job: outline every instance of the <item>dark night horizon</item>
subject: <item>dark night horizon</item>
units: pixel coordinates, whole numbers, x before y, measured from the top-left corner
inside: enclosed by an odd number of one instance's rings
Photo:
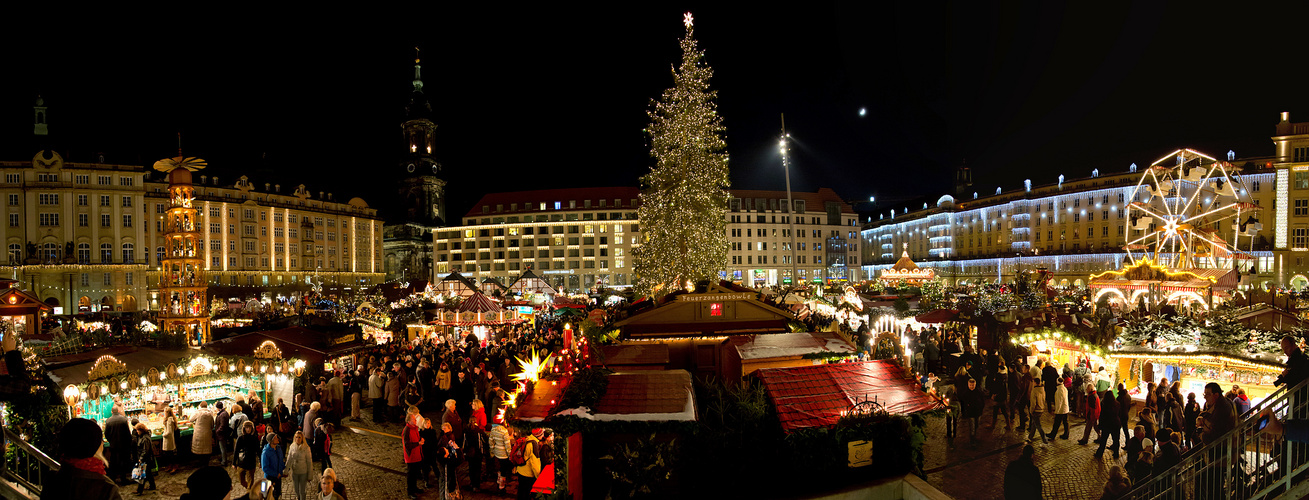
[[[851,201],[938,195],[949,190],[952,170],[962,163],[973,169],[976,192],[1017,189],[1025,177],[1046,185],[1062,174],[1072,178],[1126,170],[1130,162],[1144,165],[1177,148],[1190,147],[1217,157],[1233,149],[1239,158],[1268,156],[1278,112],[1290,110],[1292,121],[1309,121],[1309,110],[1296,87],[1309,71],[1283,52],[1299,42],[1289,7],[1237,11],[1142,3],[1119,7],[1037,4],[1025,9],[953,3],[939,6],[818,4],[747,10],[730,6],[679,2],[661,6],[623,6],[601,11],[579,7],[525,7],[510,12],[445,8],[349,28],[347,18],[292,23],[290,17],[253,22],[239,30],[217,25],[192,29],[198,36],[171,40],[155,26],[13,45],[0,61],[13,70],[0,86],[0,151],[4,160],[27,160],[35,151],[31,138],[31,104],[39,93],[49,106],[51,140],[74,161],[89,161],[102,152],[110,163],[147,164],[175,153],[180,130],[186,154],[204,157],[226,184],[245,174],[256,183],[298,184],[382,206],[401,174],[399,124],[411,86],[414,45],[422,47],[424,89],[433,104],[438,148],[452,213],[462,214],[484,193],[579,186],[634,185],[652,163],[643,130],[650,101],[673,83],[668,69],[678,61],[682,11],[692,11],[726,126],[734,188],[784,189],[776,144],[782,112],[795,142],[792,184],[797,191],[829,187]],[[30,40],[42,31],[20,26],[12,37]],[[421,29],[409,19],[431,19]]]

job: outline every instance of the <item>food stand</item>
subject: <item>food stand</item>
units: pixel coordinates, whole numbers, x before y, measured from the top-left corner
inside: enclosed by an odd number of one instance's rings
[[[174,409],[180,434],[188,437],[191,433],[192,421],[202,401],[212,407],[217,401],[229,405],[238,398],[245,400],[252,394],[258,395],[268,410],[273,406],[267,403],[291,387],[293,377],[303,373],[304,361],[296,359],[282,359],[276,347],[268,341],[248,357],[218,357],[196,353],[158,367],[134,369],[114,356],[104,355],[96,360],[83,383],[68,384],[62,392],[72,416],[91,419],[103,426],[105,420],[111,416],[114,403],[121,405],[126,416],[144,422],[156,440],[162,439],[164,410],[171,405]]]

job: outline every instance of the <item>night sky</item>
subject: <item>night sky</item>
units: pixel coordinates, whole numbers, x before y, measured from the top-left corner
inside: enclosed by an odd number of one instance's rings
[[[175,153],[180,130],[186,155],[205,157],[226,185],[245,173],[256,183],[300,184],[381,205],[401,174],[399,125],[411,86],[413,46],[422,46],[424,89],[436,108],[438,160],[443,163],[452,212],[461,214],[485,192],[587,186],[632,185],[652,164],[642,131],[650,101],[672,84],[669,68],[680,60],[681,12],[692,10],[725,121],[734,188],[783,189],[784,183],[776,146],[781,112],[796,143],[792,182],[797,191],[829,186],[851,201],[937,195],[949,189],[954,168],[964,163],[974,171],[975,191],[1018,188],[1025,177],[1044,185],[1063,173],[1071,179],[1146,164],[1179,147],[1193,147],[1218,158],[1231,148],[1241,158],[1271,155],[1270,135],[1281,111],[1291,111],[1293,121],[1309,121],[1304,88],[1309,67],[1297,53],[1305,46],[1301,8],[1201,10],[1186,4],[1143,2],[1130,6],[1033,2],[1022,8],[982,6],[972,2],[891,2],[755,4],[749,8],[711,3],[656,3],[593,8],[560,4],[437,7],[387,12],[245,13],[239,18],[150,23],[101,19],[6,27],[6,47],[0,54],[0,159],[30,159],[32,100],[41,93],[49,106],[51,139],[73,161],[90,161],[103,152],[108,162],[146,164]]]

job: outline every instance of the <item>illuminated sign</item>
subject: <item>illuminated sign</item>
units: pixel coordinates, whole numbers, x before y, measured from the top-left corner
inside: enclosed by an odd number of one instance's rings
[[[723,308],[722,303],[715,302],[710,304],[710,316],[722,316]]]
[[[676,297],[680,301],[713,302],[741,300],[751,300],[755,298],[756,294],[752,292],[734,293],[723,294],[701,295],[680,295]]]

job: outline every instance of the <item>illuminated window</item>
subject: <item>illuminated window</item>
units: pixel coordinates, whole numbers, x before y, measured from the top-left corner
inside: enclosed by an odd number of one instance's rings
[[[723,308],[721,303],[710,303],[710,316],[722,316]]]

